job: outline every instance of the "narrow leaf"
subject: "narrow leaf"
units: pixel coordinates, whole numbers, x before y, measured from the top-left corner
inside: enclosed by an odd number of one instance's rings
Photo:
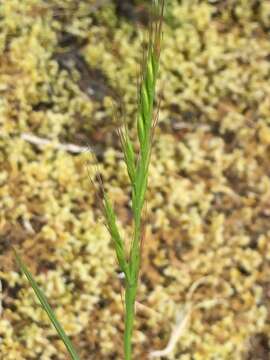
[[[55,314],[53,310],[49,304],[44,294],[37,284],[32,275],[23,262],[18,254],[14,248],[16,260],[18,265],[20,269],[24,274],[27,278],[29,282],[40,302],[43,308],[46,312],[51,322],[55,328],[59,336],[65,345],[67,350],[69,353],[72,360],[80,360],[78,355],[71,342],[71,341],[65,332],[61,325],[57,319]]]

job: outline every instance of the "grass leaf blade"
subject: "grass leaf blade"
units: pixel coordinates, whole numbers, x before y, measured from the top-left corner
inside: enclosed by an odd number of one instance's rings
[[[69,338],[66,334],[63,328],[57,319],[55,314],[53,310],[47,301],[46,297],[42,291],[38,286],[32,275],[14,248],[16,260],[19,267],[26,277],[39,300],[43,308],[46,312],[51,322],[55,328],[59,336],[64,343],[66,348],[70,355],[72,360],[80,360],[80,359]]]

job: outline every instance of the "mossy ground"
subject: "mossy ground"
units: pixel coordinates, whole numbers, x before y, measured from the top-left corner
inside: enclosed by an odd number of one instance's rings
[[[128,181],[119,142],[115,136],[112,103],[123,99],[129,124],[134,124],[137,96],[137,80],[142,50],[142,33],[148,20],[147,7],[141,2],[100,1],[8,0],[0,4],[0,253],[3,313],[0,322],[0,354],[5,360],[34,359],[66,359],[62,345],[34,297],[31,289],[15,265],[10,245],[17,245],[24,259],[49,298],[65,328],[77,347],[82,359],[122,359],[123,308],[117,263],[100,209],[98,197],[89,179],[96,172],[90,152],[75,154],[56,148],[58,142],[94,146],[105,186],[114,202],[124,231],[128,236],[130,229],[129,194]],[[270,305],[270,180],[269,176],[270,160],[270,6],[267,0],[234,0],[222,1],[172,0],[167,2],[160,73],[159,92],[161,103],[160,120],[155,139],[150,173],[139,303],[135,336],[134,359],[147,359],[150,351],[164,348],[170,337],[176,314],[185,304],[188,291],[195,282],[206,277],[194,294],[193,301],[206,305],[194,309],[189,323],[178,342],[172,358],[184,360],[269,359]],[[24,140],[25,132],[50,140],[52,144],[41,148]]]

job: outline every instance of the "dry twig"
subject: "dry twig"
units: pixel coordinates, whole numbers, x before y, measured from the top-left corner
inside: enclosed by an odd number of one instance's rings
[[[176,322],[173,328],[169,341],[167,345],[164,349],[150,352],[149,358],[168,357],[172,355],[177,343],[184,333],[188,326],[191,318],[192,313],[195,309],[202,308],[209,308],[221,303],[223,303],[226,301],[223,299],[217,299],[205,300],[200,302],[196,304],[192,301],[192,297],[199,286],[210,280],[211,276],[206,276],[199,279],[193,283],[188,292],[187,297],[187,301],[185,305],[177,312],[176,318]]]
[[[39,137],[28,133],[22,133],[21,136],[22,139],[41,148],[43,148],[48,145],[50,145],[54,148],[58,150],[61,150],[77,154],[88,151],[94,152],[94,150],[88,146],[79,146],[74,144],[68,143],[65,144],[57,143],[51,140],[44,138]]]

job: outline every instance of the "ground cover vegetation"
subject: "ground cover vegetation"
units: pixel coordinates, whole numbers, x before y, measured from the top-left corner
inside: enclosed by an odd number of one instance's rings
[[[46,294],[82,359],[123,359],[122,342],[124,324],[121,280],[117,274],[121,272],[102,215],[99,197],[89,183],[89,175],[95,176],[95,165],[89,158],[88,144],[92,145],[98,160],[105,190],[115,207],[121,233],[127,239],[132,233],[129,182],[120,142],[115,134],[112,103],[123,97],[128,126],[134,130],[130,135],[139,150],[134,122],[137,105],[137,88],[143,29],[147,28],[149,17],[147,3],[138,1],[105,1],[10,0],[0,3],[0,265],[2,315],[0,319],[0,354],[6,359],[66,359],[65,349],[38,303],[25,278],[18,272],[10,245],[18,245],[25,262]],[[221,1],[171,0],[167,4],[164,26],[163,50],[160,61],[160,79],[157,90],[161,103],[160,118],[152,151],[147,198],[147,215],[142,256],[141,285],[138,290],[137,317],[134,333],[134,359],[148,359],[169,344],[167,355],[174,359],[269,359],[270,290],[269,273],[269,210],[270,196],[269,163],[270,128],[269,120],[270,70],[270,7],[268,1],[242,0]]]

